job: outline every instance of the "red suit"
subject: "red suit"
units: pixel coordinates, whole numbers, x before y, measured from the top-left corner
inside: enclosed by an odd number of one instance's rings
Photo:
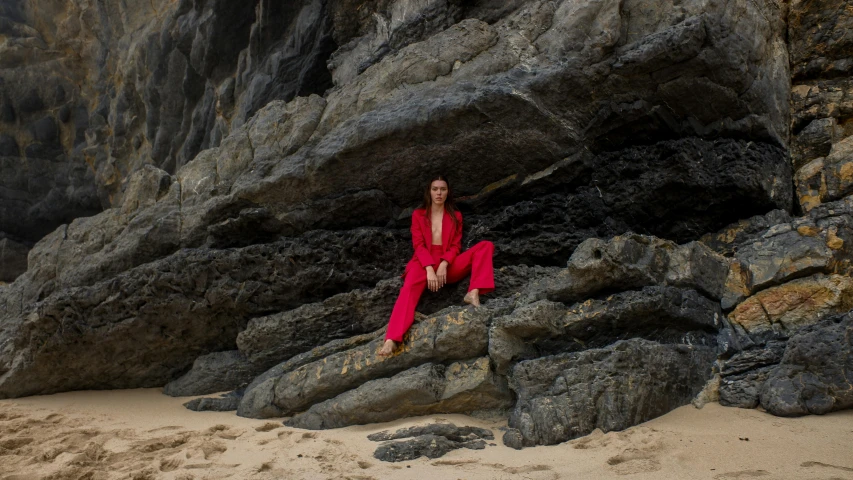
[[[426,267],[431,265],[436,271],[442,259],[448,261],[446,283],[456,283],[471,273],[469,290],[478,289],[480,294],[485,294],[494,290],[494,277],[492,260],[494,247],[490,241],[481,241],[468,250],[460,254],[462,231],[462,213],[456,212],[458,221],[455,228],[449,214],[445,211],[442,221],[442,245],[432,245],[432,234],[429,217],[424,209],[418,209],[413,212],[411,230],[414,254],[406,266],[404,284],[392,312],[385,338],[399,343],[412,324],[417,303],[427,284]]]

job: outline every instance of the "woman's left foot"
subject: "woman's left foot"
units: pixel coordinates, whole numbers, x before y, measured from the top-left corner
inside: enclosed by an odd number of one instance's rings
[[[476,307],[480,307],[479,292],[477,288],[468,292],[465,296],[463,300],[464,302],[472,305]]]

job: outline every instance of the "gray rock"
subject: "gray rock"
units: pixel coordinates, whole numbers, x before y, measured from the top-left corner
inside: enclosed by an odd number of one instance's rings
[[[5,282],[11,282],[27,270],[27,256],[30,249],[26,245],[4,237],[0,232],[0,281]]]
[[[344,332],[352,325],[359,325],[363,330],[371,331],[381,328],[386,324],[401,284],[400,280],[396,278],[379,282],[375,288],[364,290],[357,290],[333,296],[322,302],[307,304],[292,310],[250,320],[245,329],[237,337],[237,346],[253,364],[261,366],[264,371],[278,363],[295,355],[316,346],[316,336],[304,334],[306,327],[323,331]]]
[[[384,341],[380,338],[351,349],[333,354],[257,384],[243,399],[239,411],[241,415],[256,418],[262,418],[272,411],[287,416],[304,410],[314,404],[334,397],[373,379],[390,376],[427,362],[442,363],[486,355],[488,340],[488,324],[492,313],[485,307],[476,310],[470,307],[465,309],[453,308],[443,311],[412,326],[395,354],[389,357],[378,357],[376,353]]]
[[[700,241],[708,246],[713,250],[725,256],[730,257],[741,247],[757,240],[772,227],[780,224],[789,223],[794,219],[786,210],[772,210],[766,214],[754,216],[737,222],[727,226],[715,233],[710,233],[702,236]]]
[[[837,76],[853,70],[853,64],[849,61],[853,54],[853,41],[848,33],[853,29],[853,15],[846,8],[850,5],[849,1],[833,2],[822,0],[820,1],[794,5],[789,12],[789,23],[792,78],[797,79],[824,76]]]
[[[374,288],[355,290],[330,297],[322,302],[306,304],[292,310],[251,319],[244,330],[237,336],[237,346],[253,364],[267,368],[317,345],[318,338],[305,334],[305,325],[311,325],[319,331],[339,332],[343,336],[354,324],[365,330],[380,329],[386,325],[402,284],[401,278],[393,278],[378,282]],[[505,266],[495,271],[496,290],[482,299],[487,303],[494,297],[510,297],[524,289],[532,279],[543,276],[555,269],[528,266]],[[468,279],[453,285],[448,285],[437,292],[424,291],[418,306],[419,314],[430,315],[451,305],[459,304],[467,291]]]
[[[720,381],[719,392],[719,403],[724,406],[744,408],[754,408],[759,405],[760,397],[760,393],[765,383],[769,376],[773,371],[775,366],[762,367],[743,373],[722,377]]]
[[[590,300],[567,307],[559,303],[540,301],[519,307],[509,315],[495,319],[490,330],[489,352],[497,372],[502,373],[508,371],[512,362],[558,353],[602,347],[621,339],[636,337],[663,342],[686,343],[697,345],[716,346],[715,335],[722,325],[722,313],[718,304],[692,290],[665,286],[656,286],[612,295],[603,300]]]
[[[513,447],[555,444],[588,434],[597,428],[607,431],[621,430],[664,414],[691,401],[703,388],[711,375],[711,369],[716,357],[715,348],[661,344],[641,339],[618,341],[610,347],[547,357],[519,362],[510,373],[510,386],[517,394],[517,402],[509,419],[509,427],[518,430],[508,432],[504,442]]]
[[[431,458],[437,458],[452,450],[460,448],[477,449],[484,449],[486,445],[485,440],[494,440],[494,435],[490,430],[469,426],[458,427],[451,423],[437,423],[424,426],[416,426],[405,429],[400,429],[393,433],[385,431],[368,435],[368,439],[375,441],[387,441],[378,447],[374,454],[375,458],[385,461],[394,462],[411,460],[424,456]],[[414,437],[410,440],[396,442],[388,441]]]
[[[760,405],[774,415],[785,416],[793,416],[809,414],[824,414],[829,412],[853,407],[853,392],[851,392],[849,380],[853,375],[853,319],[849,314],[842,317],[837,317],[803,329],[789,340],[783,357],[778,367],[773,369],[760,391]]]
[[[392,462],[409,461],[424,456],[431,459],[438,458],[455,449],[464,448],[475,450],[483,450],[486,446],[486,442],[480,439],[461,442],[457,442],[442,436],[432,435],[423,435],[409,440],[387,443],[379,446],[374,453],[374,457],[383,461]]]
[[[441,365],[427,364],[406,371],[389,378],[373,380],[336,397],[314,405],[305,412],[296,415],[285,422],[287,426],[317,430],[363,424],[384,422],[406,417],[440,413],[470,413],[475,411],[506,408],[512,406],[512,396],[507,387],[505,379],[491,372],[488,356],[475,360],[454,363],[446,367]]]
[[[679,246],[673,242],[653,237],[635,234],[627,234],[607,240],[592,238],[582,243],[572,255],[565,269],[532,284],[529,289],[532,296],[567,303],[583,300],[603,291],[635,289],[653,285],[668,285],[695,289],[717,299],[742,291],[738,278],[729,278],[729,260],[711,250],[702,243],[694,242]]]
[[[333,354],[348,350],[363,345],[383,336],[385,332],[384,328],[374,332],[343,339],[335,340],[295,356],[271,368],[255,378],[246,388],[243,398],[237,411],[237,415],[245,417],[267,418],[284,416],[280,408],[273,404],[272,399],[274,386],[280,377],[302,366],[320,360]]]
[[[819,273],[849,275],[850,271],[851,243],[853,239],[853,199],[848,198],[818,206],[802,217],[774,225],[759,233],[746,236],[741,244],[737,246],[731,266],[728,282],[729,286],[738,285],[738,288],[729,288],[722,300],[722,307],[728,311],[750,295],[763,289]]]
[[[182,396],[196,396],[244,388],[253,379],[264,370],[251,364],[240,351],[224,351],[201,356],[195,360],[190,371],[177,379],[166,384],[163,391],[164,394],[177,397]]]
[[[184,405],[187,409],[198,412],[203,411],[213,411],[224,412],[236,410],[240,400],[240,396],[236,395],[224,395],[220,397],[204,398],[198,398],[185,403]]]
[[[77,389],[161,386],[186,372],[198,355],[234,348],[236,336],[250,318],[268,313],[270,309],[291,309],[334,292],[372,286],[381,279],[398,273],[395,259],[403,256],[394,250],[405,245],[399,235],[372,229],[345,233],[319,232],[297,239],[285,239],[276,243],[229,250],[184,249],[168,258],[139,266],[110,280],[72,289],[63,289],[50,295],[50,291],[20,291],[28,287],[27,277],[38,273],[30,270],[10,287],[18,300],[4,311],[15,314],[10,321],[0,322],[0,336],[15,347],[0,351],[0,364],[9,366],[0,377],[0,398]],[[375,327],[348,323],[339,330],[306,329],[314,339],[303,344],[306,350],[335,338],[368,332]],[[45,297],[35,308],[20,303],[20,298]],[[68,370],[59,371],[54,368],[59,358]]]
[[[764,346],[747,350],[740,352],[721,362],[720,373],[725,377],[739,374],[751,370],[759,368],[778,364],[781,360],[784,353],[786,342],[777,340],[767,342]]]
[[[465,426],[459,427],[452,423],[435,423],[423,426],[415,426],[394,431],[396,432],[382,431],[368,435],[368,439],[372,441],[387,441],[420,436],[425,435],[432,435],[441,436],[454,441],[465,441],[478,439],[493,440],[494,436],[491,430],[478,427]]]
[[[5,134],[0,134],[0,157],[7,156],[20,156],[20,149],[16,139],[12,136]]]

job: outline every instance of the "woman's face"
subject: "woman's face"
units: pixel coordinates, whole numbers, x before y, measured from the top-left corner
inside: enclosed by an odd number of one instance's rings
[[[448,187],[446,182],[442,180],[436,180],[431,183],[430,188],[430,195],[432,203],[436,205],[444,205],[445,200],[447,199],[448,191]]]

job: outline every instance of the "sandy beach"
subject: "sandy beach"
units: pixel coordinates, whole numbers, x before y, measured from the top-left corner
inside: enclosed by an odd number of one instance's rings
[[[412,418],[389,423],[313,432],[284,427],[279,420],[254,420],[237,417],[233,413],[191,412],[180,405],[187,400],[163,396],[158,389],[78,392],[0,401],[0,480],[47,479],[217,479],[221,478],[350,479],[588,479],[611,478],[655,479],[853,479],[853,410],[817,417],[777,418],[757,410],[745,410],[709,404],[700,410],[688,405],[657,419],[621,432],[596,433],[561,445],[512,450],[499,442],[503,424],[459,415],[440,415]],[[378,444],[365,438],[369,433],[445,421],[493,429],[497,439],[484,450],[456,450],[438,459],[421,458],[396,464],[377,461],[372,455]]]

